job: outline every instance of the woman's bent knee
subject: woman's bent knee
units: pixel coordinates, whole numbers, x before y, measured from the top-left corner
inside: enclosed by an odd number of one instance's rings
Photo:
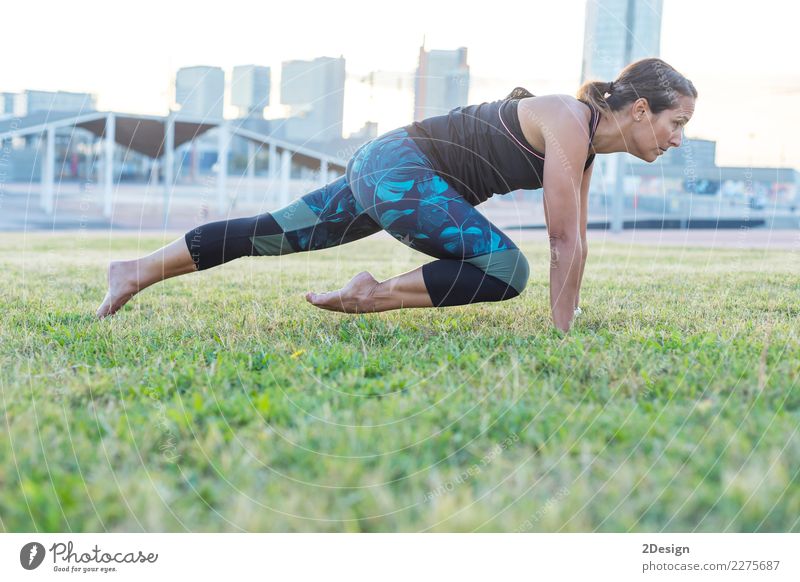
[[[512,297],[518,296],[525,288],[529,279],[530,270],[528,261],[519,249],[513,248],[467,259],[467,262],[476,266],[484,272],[509,286],[515,293]]]
[[[491,274],[475,264],[474,258],[466,261],[443,259],[423,265],[423,278],[433,305],[439,307],[462,305],[481,302],[494,302],[507,300],[519,296],[527,283],[528,275],[528,262],[521,254],[512,270],[499,272],[496,267]]]

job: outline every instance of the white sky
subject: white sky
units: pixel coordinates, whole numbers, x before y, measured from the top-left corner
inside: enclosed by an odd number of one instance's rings
[[[345,96],[345,133],[356,130],[367,120],[378,120],[381,133],[411,121],[412,95],[379,87],[370,100],[369,89],[355,79],[373,70],[412,73],[424,34],[427,48],[448,49],[466,45],[472,77],[470,103],[500,98],[516,85],[526,86],[535,93],[574,93],[579,82],[584,26],[585,0],[466,1],[402,0],[393,2],[356,0],[281,2],[138,0],[134,2],[4,0],[2,10],[3,63],[0,69],[0,91],[35,89],[96,92],[99,108],[139,113],[166,113],[173,75],[178,67],[202,64],[224,67],[227,76],[236,64],[271,65],[275,90],[282,60],[344,55],[349,79]],[[701,95],[686,135],[718,140],[718,162],[723,165],[800,166],[800,66],[797,59],[798,10],[794,1],[762,0],[756,3],[715,0],[664,0],[661,57],[692,80]],[[282,112],[277,108],[268,110],[273,116]]]

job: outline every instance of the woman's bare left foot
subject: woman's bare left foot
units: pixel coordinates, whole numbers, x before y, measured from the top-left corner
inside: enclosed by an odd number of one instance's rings
[[[109,286],[108,291],[101,305],[97,310],[96,315],[99,318],[104,318],[115,313],[139,291],[137,280],[138,276],[137,269],[137,261],[112,261],[109,266],[108,273],[108,282]]]
[[[311,292],[306,294],[306,301],[322,309],[347,313],[362,313],[374,311],[374,301],[371,301],[371,295],[380,283],[368,272],[364,271],[358,274],[340,290],[319,294]]]

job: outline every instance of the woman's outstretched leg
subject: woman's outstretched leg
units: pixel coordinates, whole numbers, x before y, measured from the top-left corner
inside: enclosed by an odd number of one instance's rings
[[[187,232],[183,237],[145,257],[130,261],[113,261],[109,267],[109,290],[97,313],[97,317],[105,317],[116,312],[139,291],[155,283],[178,275],[205,270],[244,256],[273,256],[322,249],[348,243],[379,231],[381,227],[358,207],[345,178],[342,177],[296,200],[285,208],[256,216],[219,221],[205,224]]]
[[[108,291],[101,305],[96,313],[100,319],[116,312],[139,291],[159,281],[187,273],[194,272],[197,268],[189,252],[185,241],[182,237],[144,257],[133,260],[111,262],[108,269]]]

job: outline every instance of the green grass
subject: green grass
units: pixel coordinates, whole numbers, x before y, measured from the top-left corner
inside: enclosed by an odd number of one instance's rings
[[[74,234],[0,236],[2,327],[0,331],[0,391],[3,428],[0,443],[0,529],[16,531],[800,531],[800,358],[798,253],[595,245],[591,251],[582,294],[583,316],[567,337],[553,331],[549,319],[546,248],[537,244],[522,245],[533,271],[524,295],[511,301],[436,310],[413,310],[354,316],[316,310],[303,300],[303,291],[336,288],[363,269],[382,279],[430,260],[390,240],[367,240],[335,249],[286,257],[248,258],[149,288],[112,319],[96,322],[92,315],[104,293],[107,259],[144,255],[167,241],[154,237],[85,237]]]

